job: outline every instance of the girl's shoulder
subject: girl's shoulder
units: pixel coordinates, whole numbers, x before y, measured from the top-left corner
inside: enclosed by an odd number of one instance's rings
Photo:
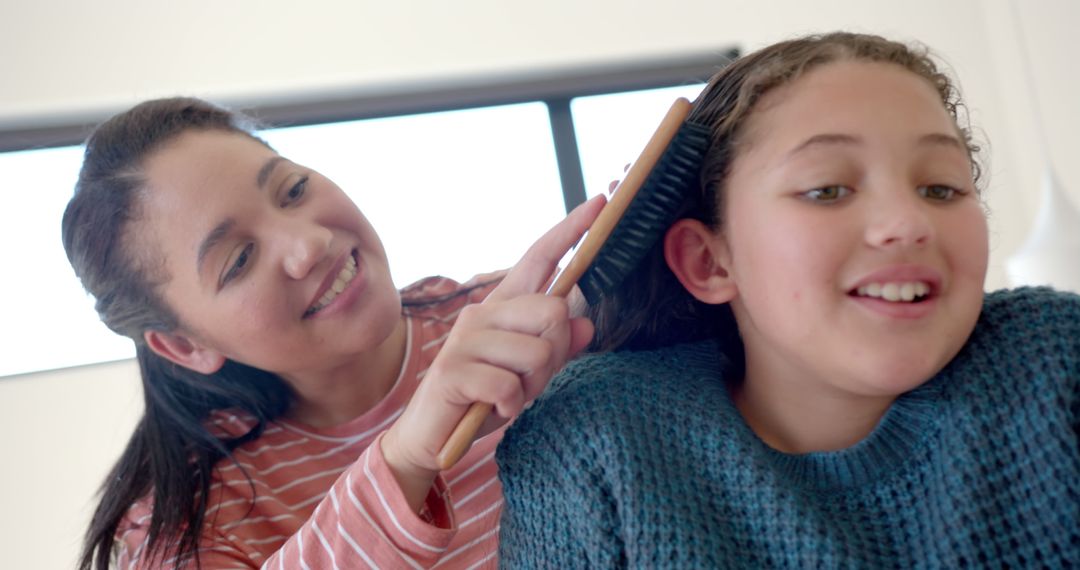
[[[1080,388],[1080,295],[1044,287],[1022,287],[1014,289],[995,291],[986,295],[983,308],[975,328],[964,347],[945,371],[947,390],[974,399],[986,399],[998,394],[997,402],[1017,402],[1030,400],[1039,394],[1076,393]]]
[[[677,406],[683,401],[698,400],[703,393],[722,386],[729,365],[713,340],[699,342],[673,345],[651,350],[632,351],[628,350],[584,355],[572,361],[552,379],[551,384],[527,412],[527,416],[578,416],[596,421],[601,410],[612,410],[615,415],[627,410],[657,405],[664,407]]]
[[[687,450],[701,450],[700,443],[714,436],[716,441],[743,441],[744,433],[735,429],[737,412],[729,400],[724,376],[728,368],[716,342],[711,340],[644,351],[621,351],[587,355],[574,360],[557,375],[544,393],[509,426],[495,456],[505,485],[509,481],[534,480],[538,468],[537,461],[588,470],[614,468],[629,461],[648,469]]]
[[[976,327],[976,336],[990,334],[1012,338],[1020,337],[1034,339],[1043,337],[1060,338],[1064,335],[1076,339],[1080,338],[1080,295],[1047,287],[1021,287],[990,292],[986,296],[982,312]]]

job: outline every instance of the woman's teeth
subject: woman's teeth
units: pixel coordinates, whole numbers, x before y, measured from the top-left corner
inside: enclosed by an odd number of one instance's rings
[[[309,316],[317,312],[332,302],[347,286],[355,277],[357,273],[357,264],[354,256],[350,255],[340,272],[336,277],[331,286],[314,305],[305,312],[305,316]]]
[[[879,298],[892,302],[902,301],[911,302],[917,299],[921,299],[928,295],[931,286],[924,282],[891,282],[887,283],[872,283],[862,286],[857,289],[858,296]]]

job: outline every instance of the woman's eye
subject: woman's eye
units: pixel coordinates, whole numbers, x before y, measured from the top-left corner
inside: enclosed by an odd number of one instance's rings
[[[253,250],[253,244],[247,244],[233,262],[222,278],[221,285],[225,285],[240,275],[249,263],[252,250]]]
[[[295,202],[302,198],[305,193],[308,180],[308,176],[303,176],[294,184],[290,187],[282,201],[282,207],[286,206]]]
[[[921,196],[936,201],[949,201],[955,198],[958,191],[951,187],[943,185],[927,185],[918,187],[918,191]]]
[[[806,199],[815,202],[828,203],[837,201],[851,194],[851,189],[845,186],[839,185],[831,185],[809,190],[801,195]]]

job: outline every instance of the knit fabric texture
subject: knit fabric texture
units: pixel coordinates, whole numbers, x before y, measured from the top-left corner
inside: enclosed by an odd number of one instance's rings
[[[868,437],[842,451],[791,455],[769,448],[750,430],[733,404],[723,382],[727,366],[716,343],[709,341],[641,352],[621,352],[584,357],[572,363],[508,431],[496,454],[506,499],[501,525],[500,564],[510,568],[847,568],[1080,567],[1080,297],[1039,287],[989,293],[973,334],[957,356],[932,380],[898,398]]]

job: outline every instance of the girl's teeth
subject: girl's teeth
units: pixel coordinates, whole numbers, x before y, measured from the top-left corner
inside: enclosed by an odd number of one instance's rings
[[[857,293],[860,296],[879,298],[892,302],[911,302],[919,298],[924,297],[929,293],[930,288],[928,284],[924,282],[892,282],[888,283],[872,283],[858,288]]]
[[[894,283],[887,283],[882,288],[881,297],[888,301],[898,301],[900,298],[900,286]]]

